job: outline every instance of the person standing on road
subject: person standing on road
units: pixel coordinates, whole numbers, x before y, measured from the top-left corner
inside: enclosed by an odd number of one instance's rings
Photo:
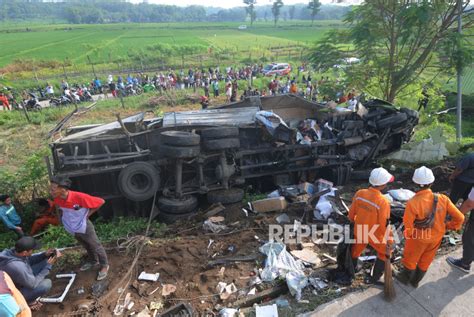
[[[94,81],[93,81],[95,89],[97,90],[95,91],[101,94],[103,93],[102,83],[100,79],[97,78],[99,77],[95,77]]]
[[[76,238],[76,240],[87,250],[88,260],[80,268],[81,271],[86,271],[100,264],[100,269],[98,273],[97,280],[102,280],[106,278],[109,268],[107,255],[104,248],[100,242],[92,222],[88,219],[106,202],[102,198],[91,196],[87,194],[70,190],[71,182],[68,178],[54,177],[50,182],[50,190],[51,194],[54,199],[54,204],[57,205],[62,213],[61,220],[66,230]]]
[[[45,89],[46,95],[49,98],[53,98],[54,96],[54,87],[49,83],[48,83]]]
[[[63,92],[64,94],[66,90],[69,90],[69,86],[68,82],[63,79],[61,83],[61,88]]]
[[[21,226],[22,221],[15,208],[13,204],[9,195],[0,195],[0,218],[7,228],[15,232],[19,239],[25,235],[23,230]]]
[[[371,283],[376,283],[380,278],[384,271],[385,262],[387,259],[386,253],[387,243],[392,243],[387,232],[387,227],[390,216],[390,204],[388,200],[381,192],[386,188],[388,183],[393,182],[394,178],[386,169],[381,167],[373,170],[370,175],[369,182],[371,186],[367,189],[359,190],[354,197],[349,212],[349,219],[354,225],[354,233],[355,243],[352,248],[351,254],[355,269],[357,266],[358,258],[369,243],[376,251],[378,255],[372,271],[372,275],[368,278],[366,282]],[[373,239],[367,234],[371,232],[375,233],[372,235],[377,239]]]
[[[445,234],[446,230],[459,230],[464,220],[464,216],[449,199],[446,195],[432,193],[431,186],[435,180],[434,173],[428,168],[423,166],[415,170],[412,181],[419,186],[415,196],[407,202],[403,219],[403,223],[405,228],[404,234],[406,239],[402,261],[403,267],[400,273],[396,276],[398,280],[404,284],[410,283],[414,288],[418,287],[419,283],[423,278],[433,260]],[[445,221],[448,214],[452,220]]]
[[[460,211],[465,215],[470,212],[470,215],[468,221],[466,216],[466,224],[464,229],[462,238],[463,246],[463,254],[462,258],[458,259],[451,257],[447,257],[447,262],[451,265],[461,270],[466,273],[470,272],[471,263],[473,262],[474,258],[474,212],[472,211],[474,208],[474,188],[472,188],[468,196],[468,199],[461,205]]]
[[[219,95],[219,83],[217,79],[214,79],[212,83],[213,93],[214,93],[214,97],[218,97]]]
[[[449,181],[453,184],[452,185],[450,193],[450,199],[455,205],[461,197],[466,202],[469,193],[474,185],[474,153],[469,153],[456,163],[456,168],[453,172],[449,177]]]

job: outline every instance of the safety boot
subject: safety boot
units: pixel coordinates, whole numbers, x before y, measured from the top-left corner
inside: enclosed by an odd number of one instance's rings
[[[395,275],[396,279],[402,283],[402,284],[407,285],[412,279],[414,275],[415,271],[416,270],[410,270],[405,267],[403,267],[401,271],[397,274]]]
[[[410,282],[411,285],[416,288],[419,286],[419,282],[422,280],[426,273],[426,271],[423,271],[417,267],[414,274],[411,279]]]
[[[385,265],[385,261],[381,260],[382,259],[377,258],[372,269],[371,275],[365,279],[365,283],[370,284],[374,284],[378,283],[379,279],[380,279],[384,272]]]

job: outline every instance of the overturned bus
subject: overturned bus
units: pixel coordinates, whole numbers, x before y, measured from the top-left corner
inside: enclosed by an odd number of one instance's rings
[[[74,127],[67,130],[65,134],[50,144],[52,156],[48,161],[50,175],[66,176],[72,180],[73,189],[102,197],[107,201],[104,212],[105,216],[112,217],[134,214],[143,216],[150,212],[154,200],[162,221],[171,222],[194,215],[198,206],[198,201],[206,198],[210,203],[220,202],[226,204],[241,201],[244,195],[243,187],[250,183],[256,186],[272,183],[276,185],[291,184],[304,180],[309,181],[319,178],[329,179],[337,185],[342,185],[361,169],[368,167],[376,157],[398,150],[402,144],[409,140],[418,121],[418,112],[405,108],[399,109],[382,100],[371,100],[359,104],[356,109],[313,103],[294,95],[283,95],[268,97],[254,97],[213,109],[166,113],[163,117],[146,119],[143,113],[107,124]]]

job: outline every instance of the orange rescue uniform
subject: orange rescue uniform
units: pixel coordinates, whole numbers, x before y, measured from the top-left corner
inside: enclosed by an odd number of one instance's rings
[[[446,230],[459,230],[463,224],[464,216],[456,207],[446,195],[438,194],[437,210],[435,216],[433,228],[421,229],[414,228],[414,220],[424,220],[432,211],[434,200],[434,195],[431,189],[425,189],[417,192],[415,196],[407,202],[403,220],[405,228],[404,234],[406,239],[405,247],[402,262],[405,267],[410,270],[415,270],[417,266],[421,271],[426,271],[432,262],[445,234]],[[445,222],[447,214],[451,215],[451,221]]]
[[[356,193],[349,211],[349,220],[354,223],[354,235],[356,242],[352,248],[352,259],[358,258],[369,243],[377,252],[378,259],[386,261],[386,229],[388,221],[390,217],[390,204],[387,198],[377,189],[371,188],[360,190]],[[376,226],[373,237],[367,233],[372,232]],[[387,240],[391,241],[391,232]]]
[[[54,203],[50,200],[48,198],[49,207],[40,217],[35,220],[32,226],[30,234],[32,236],[36,234],[42,230],[42,229],[48,225],[52,225],[56,226],[59,225],[59,221],[58,217],[55,213],[56,209]]]

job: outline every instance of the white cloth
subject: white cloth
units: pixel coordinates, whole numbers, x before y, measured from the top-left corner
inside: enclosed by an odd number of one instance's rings
[[[470,192],[468,196],[468,199],[472,201],[474,201],[474,187],[473,187]]]

